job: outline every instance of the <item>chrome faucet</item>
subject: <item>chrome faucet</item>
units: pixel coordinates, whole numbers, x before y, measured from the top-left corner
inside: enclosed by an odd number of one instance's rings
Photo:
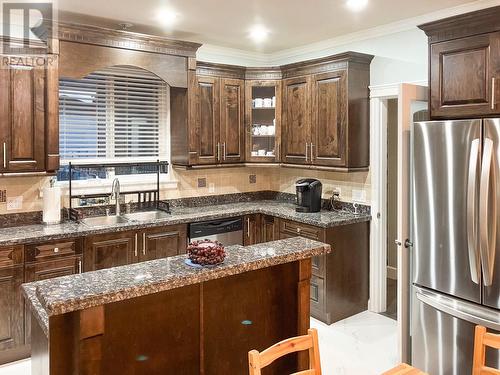
[[[120,183],[118,178],[114,178],[112,185],[111,196],[112,199],[115,199],[115,205],[116,203],[115,212],[116,216],[120,216],[121,212],[120,211]]]

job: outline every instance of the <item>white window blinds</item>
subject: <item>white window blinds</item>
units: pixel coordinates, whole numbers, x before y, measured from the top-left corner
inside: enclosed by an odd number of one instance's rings
[[[99,71],[94,72],[82,79],[60,78],[59,85],[60,151],[62,161],[88,160],[106,161],[150,160],[166,159],[167,97],[168,87],[165,82],[153,74],[141,68],[133,67],[116,66]]]

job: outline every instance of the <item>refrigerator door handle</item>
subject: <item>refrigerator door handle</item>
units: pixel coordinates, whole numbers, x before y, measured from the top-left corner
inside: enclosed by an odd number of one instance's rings
[[[474,139],[471,145],[471,149],[469,159],[467,190],[467,230],[468,252],[471,278],[474,283],[479,284],[481,271],[480,264],[477,217],[478,217],[477,208],[478,203],[477,196],[477,183],[480,139]]]
[[[500,330],[500,324],[497,311],[490,311],[480,305],[478,306],[471,303],[464,302],[453,298],[420,288],[415,286],[416,294],[417,299],[423,303],[429,305],[435,309],[452,316],[465,321],[471,322],[477,325],[482,325],[490,329],[498,331]]]
[[[480,193],[479,221],[480,239],[480,248],[481,260],[483,271],[484,286],[491,286],[493,282],[493,275],[496,245],[497,211],[496,186],[496,167],[493,141],[488,138],[484,138],[484,150],[481,170]]]

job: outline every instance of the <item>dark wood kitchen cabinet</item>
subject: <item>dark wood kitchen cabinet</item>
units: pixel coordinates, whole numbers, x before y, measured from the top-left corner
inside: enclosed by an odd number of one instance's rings
[[[249,215],[245,215],[243,219],[244,219],[244,234],[243,243],[245,246],[257,244],[261,242],[260,232],[261,214],[251,214]]]
[[[23,246],[10,246],[0,248],[0,289],[2,292],[0,294],[0,364],[26,357],[29,351],[25,343],[24,310],[24,303],[20,288],[24,280],[24,251]]]
[[[187,244],[187,229],[186,225],[176,225],[173,226],[154,228],[142,232],[141,239],[141,250],[139,256],[139,261],[146,261],[178,255],[186,252]]]
[[[282,68],[285,79],[283,83],[282,142],[283,155],[282,160],[285,164],[301,165],[345,171],[366,169],[369,165],[369,92],[370,74],[369,67],[373,56],[351,52],[315,60],[287,65]]]
[[[341,320],[367,309],[369,293],[369,222],[338,226],[331,228],[321,228],[288,220],[279,219],[279,240],[296,236],[300,236],[327,243],[332,246],[332,253],[312,258],[312,272],[310,296],[311,300],[311,315],[316,318],[328,324]]]
[[[242,67],[197,62],[196,70],[190,70],[188,74],[188,89],[171,89],[171,111],[172,165],[188,167],[194,166],[243,163],[245,156],[244,103],[244,68]]]
[[[266,215],[261,215],[261,229],[260,238],[261,242],[265,242],[274,241],[279,239],[279,219],[272,216]]]
[[[429,65],[430,113],[432,119],[447,119],[496,116],[500,115],[500,7],[494,7],[433,22],[419,26],[429,36]]]
[[[84,269],[86,272],[130,264],[135,262],[138,256],[139,246],[139,233],[135,231],[128,231],[124,232],[118,232],[107,234],[93,235],[85,238],[84,259]]]
[[[53,172],[59,168],[59,139],[58,116],[58,56],[50,55],[46,57],[37,56],[24,57],[4,56],[1,61],[0,78],[0,173],[45,172]]]

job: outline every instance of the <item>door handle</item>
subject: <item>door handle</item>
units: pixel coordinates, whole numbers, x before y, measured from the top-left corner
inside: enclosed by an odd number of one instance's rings
[[[138,235],[136,232],[135,237],[135,248],[134,253],[136,258],[138,255]]]
[[[144,231],[142,241],[142,251],[143,255],[146,255],[146,234]]]
[[[491,94],[491,109],[494,110],[496,106],[495,99],[496,101],[496,95],[495,91],[496,87],[496,78],[494,77],[492,77]]]
[[[217,160],[220,161],[220,143],[218,142],[217,144],[216,157]]]
[[[478,238],[477,207],[478,203],[477,198],[477,177],[479,154],[479,150],[480,140],[475,138],[472,142],[469,158],[467,192],[467,215],[466,219],[467,225],[467,234],[468,252],[471,278],[474,283],[479,284],[481,271],[480,264],[480,259]]]
[[[313,161],[314,159],[313,152],[313,148],[314,144],[312,142],[310,145],[310,160]]]
[[[305,148],[305,160],[307,163],[308,159],[308,145],[309,147],[308,143],[306,143]]]
[[[247,237],[250,238],[250,218],[247,218]]]
[[[223,148],[223,159],[225,162],[226,158],[226,142],[225,142],[222,144]]]
[[[3,142],[3,166],[5,170],[7,167],[7,155],[6,146],[6,142]]]
[[[78,261],[78,273],[80,273],[81,275],[82,271],[82,261],[80,258]]]
[[[488,138],[484,138],[484,150],[481,171],[479,216],[480,246],[481,261],[483,269],[484,285],[491,286],[493,282],[493,275],[496,247],[497,208],[496,193],[496,167],[493,141]],[[491,208],[493,212],[490,214],[489,212]]]

